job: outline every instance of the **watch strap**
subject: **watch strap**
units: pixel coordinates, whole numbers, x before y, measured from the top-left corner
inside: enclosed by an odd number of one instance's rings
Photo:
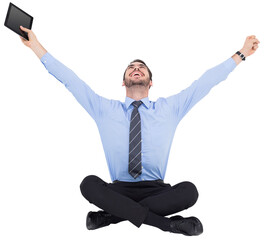
[[[237,51],[236,54],[238,54],[241,58],[244,62],[246,58],[245,59],[244,53],[243,55],[240,51]]]

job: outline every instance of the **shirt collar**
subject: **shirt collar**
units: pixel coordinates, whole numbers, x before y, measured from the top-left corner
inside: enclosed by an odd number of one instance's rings
[[[131,98],[126,96],[125,101],[126,108],[128,109],[129,107],[132,103],[132,102],[136,101],[135,100]],[[147,108],[149,108],[150,104],[149,99],[147,96],[146,98],[140,99]]]

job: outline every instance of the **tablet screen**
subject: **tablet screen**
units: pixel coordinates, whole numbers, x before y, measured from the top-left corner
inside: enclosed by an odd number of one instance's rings
[[[31,29],[33,21],[33,17],[28,14],[10,2],[8,10],[6,17],[5,23],[4,25],[24,38],[28,40],[29,40],[26,32],[25,32],[20,29],[20,25],[29,29]]]

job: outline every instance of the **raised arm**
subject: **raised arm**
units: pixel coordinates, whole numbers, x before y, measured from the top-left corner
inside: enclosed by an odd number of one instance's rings
[[[110,105],[112,101],[98,95],[82,80],[70,69],[55,58],[40,44],[32,30],[25,28],[21,27],[22,30],[28,33],[29,41],[26,40],[20,37],[23,43],[33,51],[41,61],[50,74],[60,81],[73,95],[76,99],[81,105],[90,115],[95,121],[98,121],[102,115],[104,113],[108,110]]]
[[[176,119],[179,121],[189,112],[189,110],[205,96],[208,94],[211,89],[222,81],[226,79],[228,76],[242,60],[241,57],[236,54],[234,55],[218,65],[206,71],[200,78],[196,80],[188,87],[177,94],[171,96],[166,99],[167,103],[171,108],[175,114]],[[254,35],[247,37],[243,47],[240,51],[243,54],[247,57],[251,55],[255,52],[258,47],[259,42]]]

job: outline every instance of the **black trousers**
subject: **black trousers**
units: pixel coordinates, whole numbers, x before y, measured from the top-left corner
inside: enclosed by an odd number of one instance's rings
[[[167,216],[181,211],[194,205],[198,198],[198,192],[194,184],[190,182],[182,182],[173,186],[160,180],[133,182],[125,182],[119,181],[111,183],[107,183],[100,178],[94,175],[90,175],[85,177],[80,186],[82,195],[91,203],[111,214],[120,218],[128,220],[139,228],[147,216],[149,211],[161,216]]]

